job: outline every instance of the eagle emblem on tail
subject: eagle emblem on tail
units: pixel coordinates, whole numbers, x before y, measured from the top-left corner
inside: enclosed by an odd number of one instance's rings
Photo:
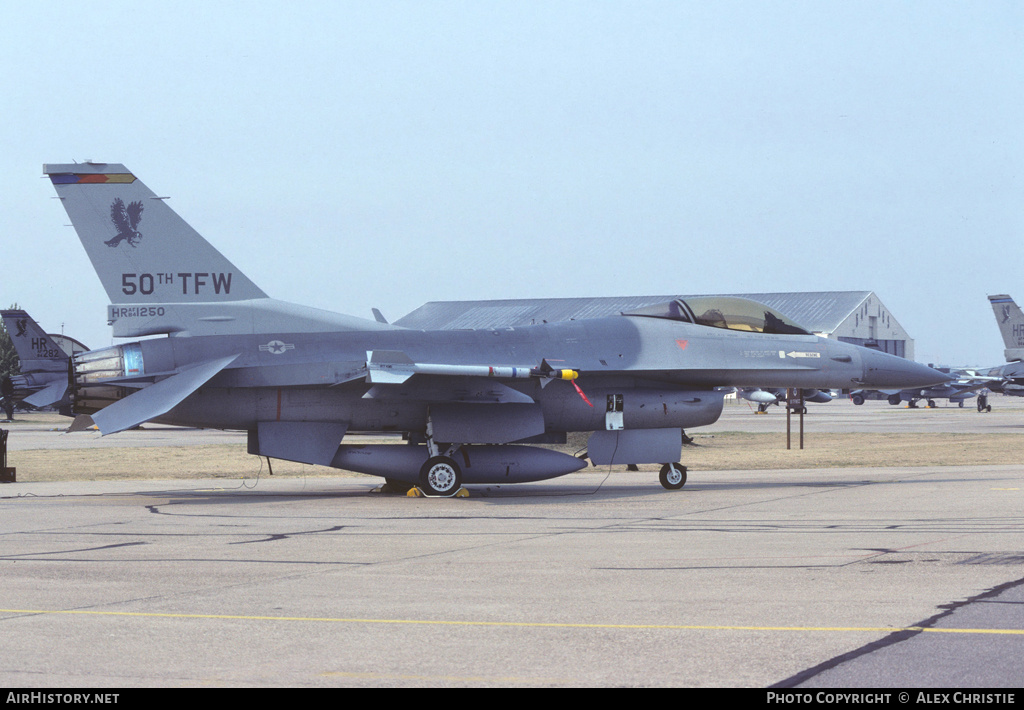
[[[117,229],[117,234],[112,238],[104,242],[109,247],[116,247],[123,241],[127,241],[132,247],[136,247],[142,236],[137,227],[141,220],[143,209],[142,201],[133,201],[126,206],[120,198],[116,198],[110,207],[111,220]]]

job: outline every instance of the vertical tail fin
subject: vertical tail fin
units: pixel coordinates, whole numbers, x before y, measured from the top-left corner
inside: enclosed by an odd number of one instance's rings
[[[52,337],[47,334],[25,310],[1,310],[0,314],[20,361],[20,369],[23,374],[37,372],[66,372],[67,364],[69,356]]]
[[[316,332],[395,329],[389,325],[271,299],[158,197],[121,164],[88,163],[84,164],[45,164],[42,169],[50,179],[110,299],[107,315],[115,337],[133,337],[158,334],[195,335]]]
[[[1008,362],[1024,360],[1024,314],[1019,307],[1009,295],[1003,294],[988,296],[1006,347],[1004,354]]]
[[[62,402],[68,387],[68,367],[70,355],[23,310],[2,310],[0,314],[19,358],[19,374],[3,378],[0,388],[4,396],[15,402],[21,402],[37,408]],[[74,346],[78,342],[66,338],[68,346]]]
[[[45,164],[42,171],[49,176],[112,304],[161,304],[235,301],[267,297],[264,293],[167,205],[121,164]]]

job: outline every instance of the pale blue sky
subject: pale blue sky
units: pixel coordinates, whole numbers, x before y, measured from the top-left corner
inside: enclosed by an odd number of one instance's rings
[[[0,10],[0,122],[4,129],[0,303],[25,306],[50,332],[61,328],[95,348],[112,342],[104,320],[107,299],[40,168],[43,162],[121,161],[274,298],[367,317],[374,305],[394,320],[428,300],[873,289],[917,342],[917,360],[950,364],[1000,364],[1003,350],[985,295],[1005,291],[1024,303],[1021,237],[1024,229],[1024,4],[1017,2],[590,2],[175,2],[5,3]]]

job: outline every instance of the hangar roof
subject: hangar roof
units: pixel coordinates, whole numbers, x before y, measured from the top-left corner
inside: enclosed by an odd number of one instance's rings
[[[758,301],[784,314],[811,332],[830,333],[873,294],[869,291],[830,291],[826,292],[782,293],[705,294],[611,297],[428,302],[395,322],[398,326],[427,330],[494,328],[603,317],[681,298],[686,299],[702,296],[735,296]]]

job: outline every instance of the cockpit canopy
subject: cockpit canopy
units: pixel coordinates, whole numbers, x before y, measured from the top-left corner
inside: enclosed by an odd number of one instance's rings
[[[798,334],[809,335],[807,331],[782,314],[758,302],[737,297],[709,296],[674,300],[622,313],[627,316],[638,316],[667,319],[719,328],[748,332],[760,332],[768,334]]]

